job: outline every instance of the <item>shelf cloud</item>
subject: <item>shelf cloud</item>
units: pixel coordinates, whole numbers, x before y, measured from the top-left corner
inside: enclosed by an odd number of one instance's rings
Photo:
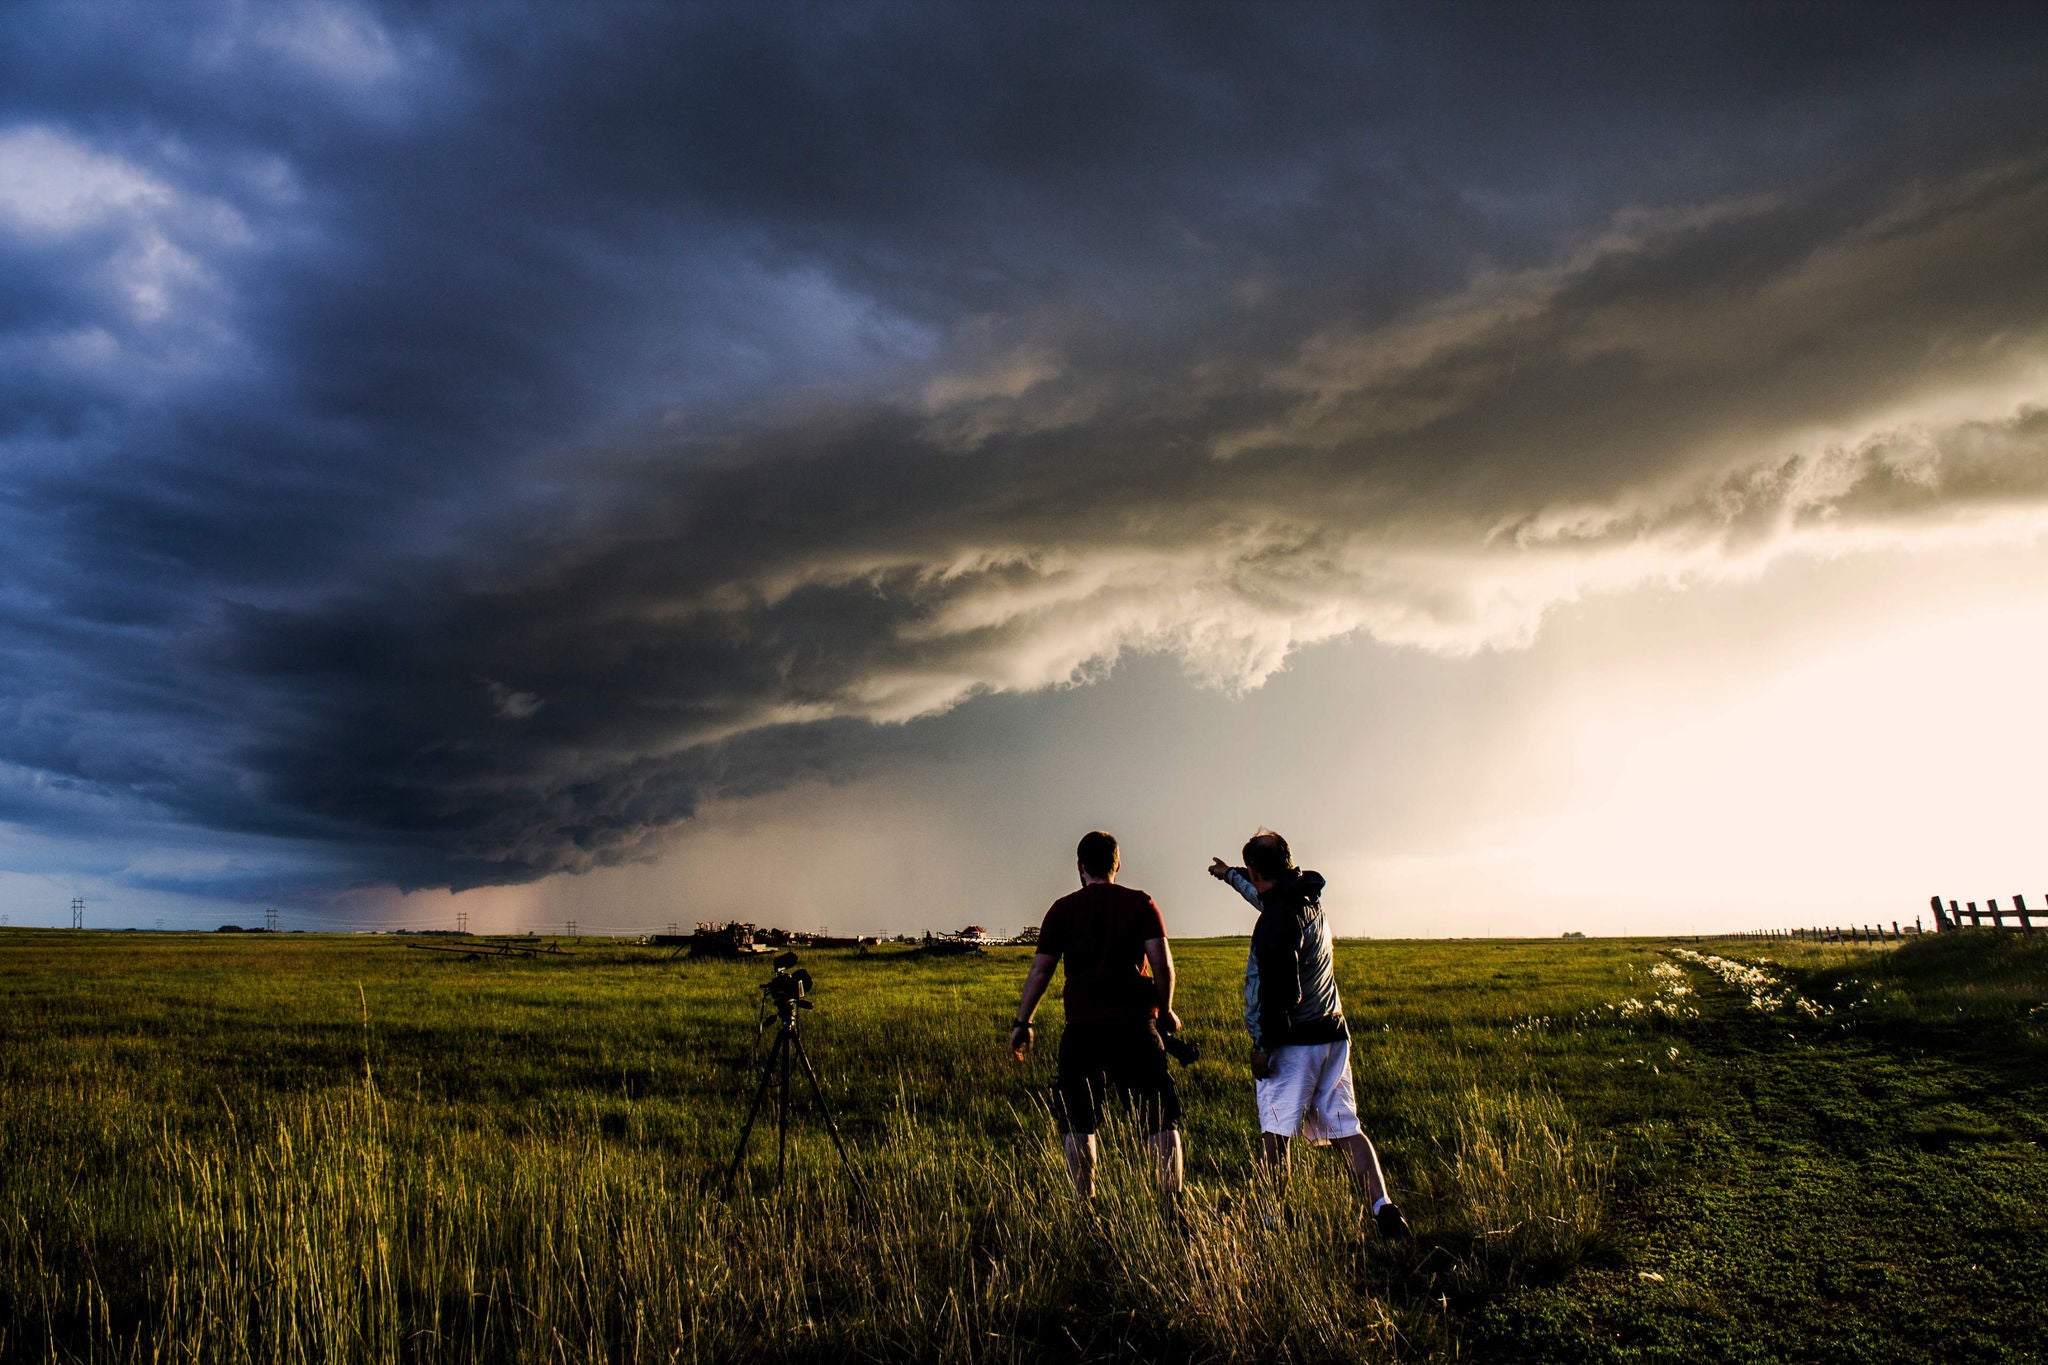
[[[1172,656],[1197,686],[1256,689],[1303,646],[1348,635],[1450,655],[1526,646],[1558,604],[1645,585],[1753,576],[1779,557],[2038,535],[2048,528],[2048,144],[2027,33],[1922,33],[1896,14],[1853,38],[1783,15],[1737,36],[1690,10],[1656,26],[1598,19],[1623,61],[1591,70],[1582,33],[1499,33],[1456,11],[1129,12],[1079,33],[1062,7],[904,10],[797,25],[741,7],[575,19],[542,6],[522,25],[327,5],[80,30],[55,8],[9,17],[0,189],[0,523],[0,816],[22,827],[77,832],[121,816],[256,841],[248,866],[201,865],[195,886],[509,883],[650,855],[706,801],[866,771],[927,742],[916,721],[1001,693],[1087,686],[1134,652]],[[1828,75],[1829,102],[1778,64],[1791,39]],[[1558,60],[1516,60],[1523,38]]]

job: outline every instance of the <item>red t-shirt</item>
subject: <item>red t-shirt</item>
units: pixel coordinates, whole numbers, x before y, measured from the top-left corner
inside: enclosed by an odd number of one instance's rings
[[[1036,951],[1066,961],[1063,996],[1067,1020],[1099,1021],[1152,1018],[1158,1014],[1158,996],[1142,947],[1147,940],[1166,937],[1160,909],[1145,892],[1108,883],[1093,883],[1058,900],[1049,908],[1041,928]]]

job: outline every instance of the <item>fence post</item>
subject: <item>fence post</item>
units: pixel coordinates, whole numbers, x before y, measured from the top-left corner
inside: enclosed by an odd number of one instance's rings
[[[1950,927],[1943,907],[1941,898],[1937,895],[1930,898],[1930,902],[1937,924],[1937,932],[1944,932]]]
[[[2032,927],[2030,914],[2026,906],[2023,895],[2015,893],[2013,897],[2014,908],[2019,920],[2020,928],[2024,931],[2030,931]]]
[[[1986,907],[1992,918],[1994,928],[2003,928],[2003,913],[1999,910],[1998,900],[1994,897],[1987,899]]]
[[[1972,927],[1981,927],[1981,915],[1975,902],[1965,902],[1966,910],[1971,920]]]

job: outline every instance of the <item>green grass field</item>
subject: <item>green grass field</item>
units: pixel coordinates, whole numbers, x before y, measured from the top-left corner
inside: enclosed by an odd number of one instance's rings
[[[1183,1073],[1191,1213],[1177,1235],[1156,1217],[1140,1143],[1108,1132],[1098,1216],[1075,1210],[1043,1103],[1059,1010],[1048,1002],[1043,1051],[1019,1067],[1002,1048],[1027,952],[935,960],[896,951],[807,953],[820,1007],[803,1021],[871,1195],[857,1200],[812,1116],[799,1110],[788,1190],[772,1193],[772,1128],[734,1200],[706,1193],[750,1099],[761,961],[707,964],[590,940],[536,961],[465,961],[374,938],[91,934],[0,931],[0,1360],[266,1361],[1071,1360],[2041,1360],[2048,1327],[2048,937],[1960,933],[1888,949],[1637,941],[1344,943],[1338,952],[1363,1114],[1419,1236],[1397,1248],[1364,1231],[1335,1157],[1304,1152],[1282,1207],[1253,1175],[1254,1122],[1238,1012],[1243,940],[1177,943],[1182,1013],[1207,1054]],[[1774,960],[1760,979],[1686,954]]]

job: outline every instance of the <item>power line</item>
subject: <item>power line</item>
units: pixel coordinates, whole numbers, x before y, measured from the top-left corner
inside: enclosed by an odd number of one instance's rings
[[[271,933],[279,932],[279,910],[275,907],[266,907],[264,913],[265,931]]]
[[[83,897],[76,896],[71,900],[72,929],[82,929],[85,902]]]

